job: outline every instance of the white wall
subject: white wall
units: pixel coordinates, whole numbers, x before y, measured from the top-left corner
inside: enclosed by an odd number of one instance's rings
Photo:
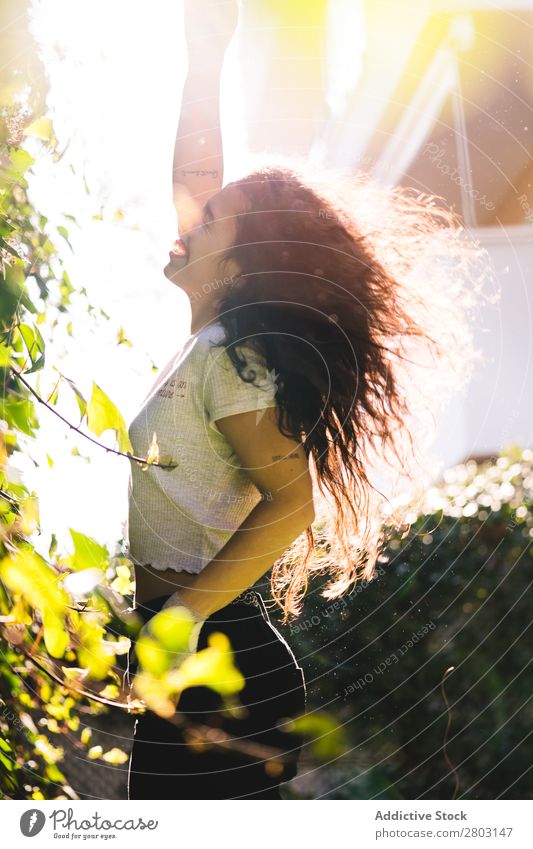
[[[486,453],[498,450],[510,441],[518,442],[530,448],[533,443],[533,228],[527,224],[520,227],[509,227],[504,230],[489,228],[475,233],[489,252],[494,263],[501,289],[501,297],[497,306],[485,309],[486,332],[477,336],[478,344],[486,354],[487,362],[473,380],[466,401],[466,418],[469,453]]]
[[[498,304],[485,306],[480,309],[475,332],[476,347],[483,353],[484,362],[479,364],[464,394],[453,398],[439,420],[433,450],[439,458],[443,469],[470,456],[498,453],[506,444],[517,443],[525,447],[533,447],[533,227],[525,225],[504,229],[491,228],[476,230],[473,234],[487,250],[494,265],[500,296]]]

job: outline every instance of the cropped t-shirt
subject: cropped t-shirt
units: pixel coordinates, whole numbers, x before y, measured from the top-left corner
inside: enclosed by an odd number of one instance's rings
[[[244,343],[237,346],[257,375],[253,385],[241,379],[223,346],[224,330],[218,321],[191,335],[158,376],[128,430],[134,453],[138,457],[146,458],[155,435],[161,462],[175,464],[175,468],[168,470],[149,465],[144,469],[132,460],[128,489],[127,551],[135,564],[151,564],[153,568],[199,573],[219,552],[263,496],[240,466],[231,446],[215,424],[218,419],[235,414],[257,410],[260,417],[265,408],[276,406],[275,383],[264,362],[250,346]]]

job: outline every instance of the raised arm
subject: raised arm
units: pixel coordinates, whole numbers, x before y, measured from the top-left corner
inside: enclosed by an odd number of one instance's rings
[[[199,219],[199,212],[208,199],[221,188],[223,180],[223,156],[220,123],[220,79],[225,52],[235,30],[238,17],[238,0],[185,0],[185,30],[188,54],[188,71],[183,92],[181,109],[176,138],[173,163],[173,197],[179,221],[179,227],[182,232],[192,226]]]

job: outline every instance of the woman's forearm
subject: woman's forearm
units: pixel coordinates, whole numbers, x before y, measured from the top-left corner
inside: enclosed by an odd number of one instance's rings
[[[179,599],[188,605],[202,617],[206,618],[229,603],[259,579],[273,564],[299,535],[312,523],[314,516],[307,505],[302,507],[288,501],[274,499],[270,501],[261,500],[218,554],[195,578],[187,587],[179,590]]]
[[[188,60],[188,73],[183,92],[173,160],[173,188],[174,202],[178,215],[180,234],[200,223],[200,211],[209,198],[221,188],[223,181],[223,154],[220,124],[220,80],[226,50],[234,34],[238,21],[238,0],[184,0],[184,26]]]
[[[183,92],[181,109],[175,144],[173,164],[173,181],[174,199],[180,220],[180,230],[183,231],[194,224],[194,217],[211,195],[221,189],[223,178],[223,157],[219,106],[221,64],[208,68],[197,62],[190,65]]]

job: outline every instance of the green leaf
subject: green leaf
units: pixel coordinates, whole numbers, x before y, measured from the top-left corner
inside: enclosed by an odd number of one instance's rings
[[[15,229],[12,224],[3,217],[0,217],[0,237],[8,237],[12,235]]]
[[[4,344],[4,343],[0,341],[0,367],[8,367],[11,365],[12,361],[11,353],[11,349]]]
[[[45,772],[46,777],[51,781],[57,784],[65,781],[65,777],[57,767],[54,763],[51,765],[47,765]]]
[[[61,668],[65,679],[72,683],[74,682],[80,684],[87,676],[89,670],[78,667],[70,667],[62,666]]]
[[[315,713],[303,715],[287,722],[286,730],[302,734],[309,739],[314,756],[321,761],[328,761],[345,753],[350,746],[344,730],[333,716],[323,711],[315,711]]]
[[[57,250],[55,246],[48,237],[46,238],[41,247],[45,254],[49,257],[53,256],[53,255],[57,254]]]
[[[57,537],[55,533],[51,533],[51,540],[49,548],[49,557],[52,558],[56,551],[58,546]]]
[[[9,153],[9,157],[12,165],[12,170],[18,175],[23,175],[31,166],[35,161],[33,157],[26,151],[20,148],[12,148]]]
[[[27,324],[20,324],[19,329],[32,363],[31,368],[25,370],[28,373],[35,372],[43,367],[45,359],[45,344],[42,336],[36,325],[31,326]]]
[[[81,420],[87,411],[87,403],[82,393],[81,392],[72,380],[64,376],[63,378],[69,385],[75,394],[78,405],[80,412]]]
[[[171,672],[167,677],[167,681],[173,683],[178,691],[195,686],[208,686],[224,697],[231,696],[242,690],[245,685],[245,680],[241,672],[235,664],[230,641],[226,634],[219,632],[214,632],[208,636],[208,647],[186,658],[176,671]]]
[[[14,765],[12,761],[11,761],[7,758],[0,752],[0,763],[3,767],[9,771],[13,771]]]
[[[69,239],[69,233],[67,229],[67,228],[62,225],[57,225],[57,229],[61,236],[64,238],[71,250],[73,250],[72,245]]]
[[[83,641],[83,645],[78,651],[78,660],[81,666],[88,669],[89,678],[98,679],[104,678],[108,675],[116,660],[115,655],[109,652],[107,647],[104,642],[93,632],[87,632],[84,637]]]
[[[15,264],[5,270],[5,276],[3,284],[0,287],[1,298],[0,303],[3,312],[6,310],[16,310],[21,304],[32,313],[37,314],[38,310],[30,299],[25,287],[25,275],[23,270],[19,265]]]
[[[115,700],[119,698],[120,694],[120,690],[116,684],[109,684],[100,691],[99,695],[104,698],[111,699]]]
[[[7,243],[1,236],[0,238],[0,248],[1,248],[9,253],[13,256],[18,259],[22,259],[12,246]]]
[[[10,426],[30,436],[34,436],[34,430],[38,425],[33,402],[28,399],[19,401],[12,398],[6,398],[0,405],[0,417],[5,419]]]
[[[42,612],[46,611],[48,615],[54,614],[57,618],[64,618],[69,599],[63,589],[59,587],[59,579],[57,575],[39,555],[27,549],[21,549],[13,556],[7,556],[0,562],[0,577],[11,590],[19,594],[34,608]]]
[[[92,729],[86,726],[82,731],[80,737],[81,742],[85,745],[88,745],[91,739],[92,735]]]
[[[102,755],[103,751],[103,747],[98,745],[93,747],[88,751],[87,756],[89,759],[93,760],[98,758]]]
[[[133,347],[132,342],[127,338],[126,333],[123,327],[120,327],[117,336],[117,344],[121,345],[122,344],[128,347]]]
[[[24,135],[30,135],[45,141],[50,141],[53,135],[53,128],[51,120],[47,118],[39,118],[31,123],[24,131]]]
[[[57,658],[63,657],[69,641],[69,635],[65,628],[63,618],[58,617],[54,612],[47,608],[43,610],[42,615],[44,630],[44,642],[47,650],[52,657]]]
[[[155,640],[147,636],[142,636],[136,641],[135,651],[141,667],[156,676],[160,676],[166,672],[171,668],[174,659],[172,654],[159,643]]]
[[[149,628],[151,633],[162,645],[166,649],[171,652],[183,652],[188,650],[193,628],[196,621],[186,607],[172,607],[161,611],[150,620]]]
[[[112,589],[122,595],[126,595],[130,593],[131,589],[131,584],[132,578],[130,570],[128,566],[118,566],[116,570],[116,576],[111,585]]]
[[[108,560],[109,556],[106,548],[102,546],[95,540],[82,533],[69,528],[70,533],[74,544],[74,554],[68,560],[68,565],[73,569],[77,570],[98,568],[103,570],[108,564]]]
[[[116,747],[106,752],[102,755],[102,759],[108,763],[115,765],[119,765],[123,764],[127,762],[129,756],[122,750]]]
[[[96,435],[99,436],[106,430],[115,430],[120,452],[125,452],[133,453],[133,448],[131,444],[124,419],[118,409],[98,385],[93,382],[92,396],[87,407],[87,420],[89,429]]]

